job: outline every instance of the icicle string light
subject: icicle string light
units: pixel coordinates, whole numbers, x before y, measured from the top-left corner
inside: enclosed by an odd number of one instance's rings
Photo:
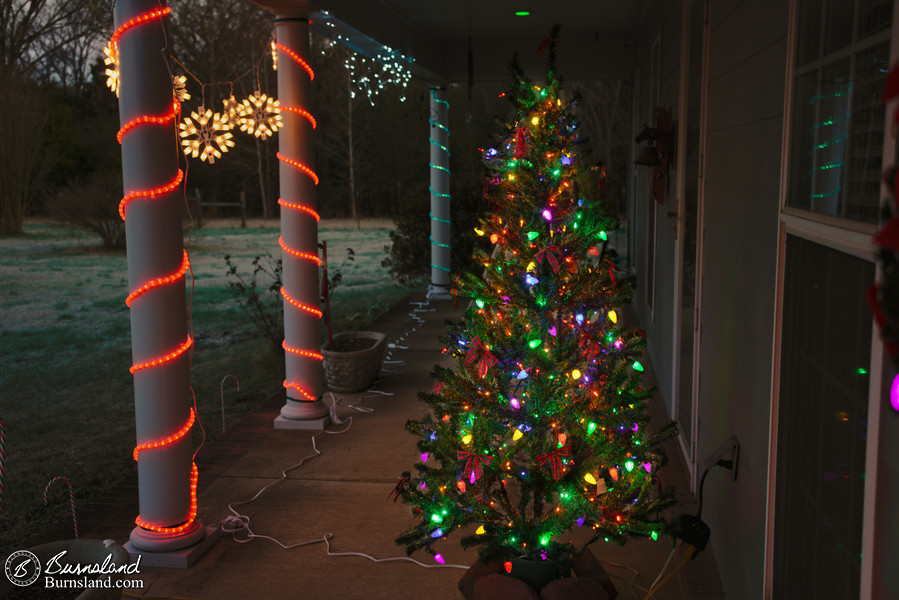
[[[164,438],[138,445],[133,449],[133,460],[138,461],[140,453],[145,450],[162,449],[175,443],[187,435],[196,420],[196,416],[193,408],[190,408],[188,419],[182,427],[174,433]]]
[[[147,198],[154,199],[165,195],[177,189],[183,180],[184,174],[179,168],[174,178],[169,182],[159,187],[148,190],[140,191],[133,191],[126,194],[120,202],[119,207],[119,214],[123,221],[126,220],[126,209],[128,205],[132,200],[140,198]]]
[[[126,298],[126,304],[129,308],[135,299],[156,287],[173,283],[185,275],[190,265],[187,251],[184,249],[182,263],[178,270],[170,275],[151,280],[134,291]]]
[[[63,481],[67,484],[71,512],[73,521],[74,533],[75,540],[79,538],[76,508],[72,484],[67,477],[61,476],[57,476],[52,479],[46,484],[43,496],[44,506],[49,505],[49,496],[48,496],[51,485],[57,481]]]
[[[279,244],[284,251],[297,258],[310,261],[314,263],[318,266],[321,266],[322,262],[318,255],[299,251],[289,248],[283,240],[283,235],[279,239]]]
[[[176,99],[173,99],[172,103],[167,111],[161,115],[155,116],[151,116],[147,115],[138,117],[125,124],[117,133],[117,141],[121,144],[125,135],[136,127],[145,124],[150,124],[165,125],[175,120],[180,112],[181,108],[180,102]]]
[[[278,152],[276,155],[278,159],[310,177],[313,181],[315,185],[319,185],[319,178],[315,172],[312,169],[296,160],[288,158]]]
[[[310,78],[310,81],[314,81],[315,74],[311,67],[299,54],[287,47],[281,44],[275,43],[275,48],[283,52],[307,72]]]

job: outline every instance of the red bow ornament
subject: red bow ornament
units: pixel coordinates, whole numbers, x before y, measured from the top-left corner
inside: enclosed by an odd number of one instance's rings
[[[549,463],[552,475],[554,480],[558,481],[562,475],[563,468],[562,461],[562,457],[567,458],[571,456],[571,452],[569,446],[563,446],[551,452],[539,455],[536,458],[537,464],[542,467]]]
[[[485,464],[488,466],[493,463],[494,457],[487,455],[476,454],[464,451],[458,451],[457,456],[459,461],[465,461],[463,471],[467,479],[472,483],[483,476]]]
[[[522,158],[526,153],[526,146],[524,128],[518,128],[516,135],[516,145],[515,154],[517,158]]]
[[[477,367],[479,376],[483,378],[486,374],[489,368],[495,365],[499,360],[489,352],[489,350],[483,343],[477,335],[472,341],[472,346],[464,360],[464,365],[468,366],[477,360]]]
[[[535,257],[538,262],[542,262],[544,258],[549,261],[554,273],[558,273],[560,268],[559,260],[561,255],[557,247],[551,245],[539,251],[535,256]]]
[[[395,503],[402,493],[406,483],[410,482],[410,478],[404,475],[398,482],[392,491],[388,495],[387,499],[389,500],[391,495],[394,495],[393,499],[394,503]]]

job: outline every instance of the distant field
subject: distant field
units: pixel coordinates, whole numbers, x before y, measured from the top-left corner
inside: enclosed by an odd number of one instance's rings
[[[81,503],[136,472],[131,456],[134,439],[134,425],[129,313],[124,301],[127,292],[126,256],[101,252],[94,237],[71,228],[43,222],[26,223],[24,236],[0,238],[0,407],[0,417],[5,421],[7,437],[0,528],[0,550],[10,549],[66,512],[61,501],[46,509],[42,501],[43,486],[57,474],[70,478]],[[270,253],[279,256],[277,221],[250,221],[246,229],[238,229],[238,221],[208,221],[203,228],[187,233],[194,279],[192,313],[195,340],[191,379],[208,437],[221,433],[219,382],[227,373],[239,377],[241,392],[226,391],[226,415],[230,424],[271,396],[282,393],[283,363],[237,306],[226,283],[224,254],[230,254],[240,273],[250,275],[254,256]],[[410,290],[391,281],[380,265],[392,223],[384,220],[342,221],[321,221],[318,239],[327,240],[330,262],[338,265],[348,246],[354,249],[357,258],[343,269],[343,280],[332,298],[336,331],[362,328],[399,301]]]

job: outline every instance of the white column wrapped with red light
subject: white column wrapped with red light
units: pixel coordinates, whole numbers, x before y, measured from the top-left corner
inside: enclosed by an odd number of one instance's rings
[[[287,399],[275,426],[279,428],[324,428],[327,424],[328,407],[321,400],[322,389],[320,309],[318,238],[318,220],[316,190],[318,178],[313,169],[314,152],[312,135],[316,122],[309,110],[314,73],[308,63],[309,47],[309,21],[305,16],[278,14],[275,25],[275,47],[278,57],[278,93],[283,122],[279,135],[281,237],[284,310],[285,387]]]
[[[448,119],[449,104],[446,99],[446,89],[437,87],[430,90],[430,164],[430,206],[431,234],[430,239],[431,249],[431,283],[428,293],[429,298],[449,298],[451,281],[450,256],[450,163]]]
[[[124,196],[118,210],[126,222],[129,295],[126,301],[131,311],[132,347],[137,444],[132,455],[138,461],[139,515],[129,540],[137,550],[164,552],[183,549],[203,539],[206,533],[197,515],[196,491],[197,475],[190,432],[194,420],[189,383],[191,338],[188,330],[184,275],[189,263],[183,245],[181,202],[183,172],[179,169],[176,119],[180,108],[173,96],[173,86],[165,49],[169,43],[163,30],[165,17],[171,11],[157,0],[117,0],[114,12],[116,31],[110,43],[118,68],[120,123],[119,140],[122,146]]]

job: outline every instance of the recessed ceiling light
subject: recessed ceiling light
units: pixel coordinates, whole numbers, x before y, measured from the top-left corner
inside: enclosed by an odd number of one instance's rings
[[[515,14],[517,16],[529,16],[531,12],[527,11],[516,11]]]

